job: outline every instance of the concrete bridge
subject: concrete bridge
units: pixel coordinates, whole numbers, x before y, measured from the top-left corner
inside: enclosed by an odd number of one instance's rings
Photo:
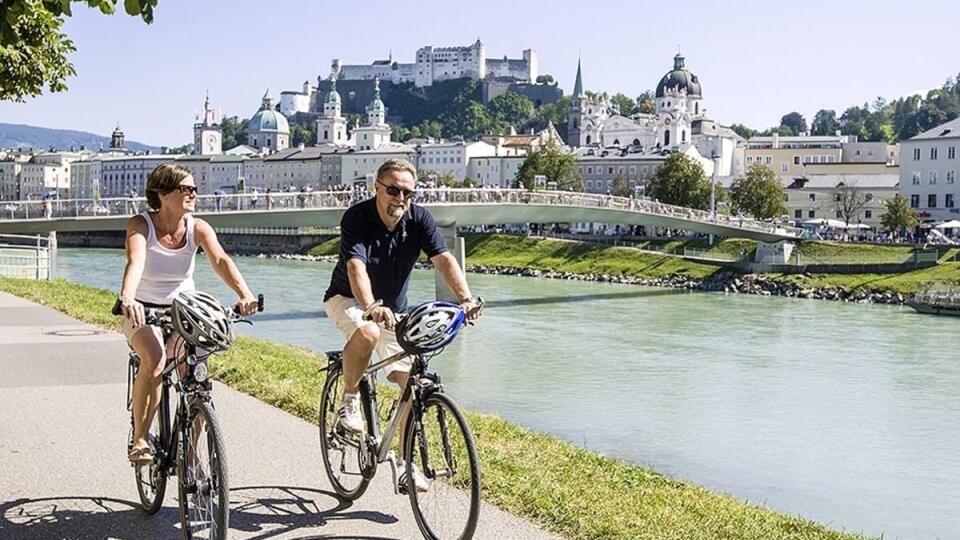
[[[547,191],[530,191],[518,189],[441,189],[418,190],[417,203],[429,208],[441,227],[446,243],[462,266],[466,263],[463,241],[456,233],[458,226],[534,223],[601,223],[689,230],[716,236],[745,238],[760,241],[757,254],[768,260],[787,260],[802,231],[774,223],[721,215],[652,201],[577,192]],[[203,195],[198,198],[196,215],[202,217],[215,228],[337,227],[345,210],[358,199],[352,191],[328,191],[235,195]],[[0,233],[32,233],[123,230],[130,216],[146,208],[146,199],[142,198],[84,199],[10,202],[0,205]],[[437,287],[439,298],[450,298],[438,274]]]

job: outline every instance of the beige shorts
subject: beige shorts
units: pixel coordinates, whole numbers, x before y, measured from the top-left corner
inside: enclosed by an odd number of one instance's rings
[[[129,318],[123,316],[122,332],[126,339],[128,344],[132,348],[132,340],[134,335],[141,331],[145,332],[149,331],[153,333],[158,343],[162,341],[162,331],[159,327],[152,325],[146,325],[136,328],[134,328]],[[175,335],[169,339],[165,345],[165,360],[173,357],[178,351],[176,350],[177,340]]]
[[[364,311],[353,298],[345,297],[341,295],[335,295],[324,303],[325,312],[349,341],[353,333],[362,326],[375,323],[371,321],[362,320]],[[381,336],[375,350],[381,360],[403,351],[396,339],[394,332],[381,327]],[[412,369],[412,358],[406,358],[383,367],[386,376],[395,371],[407,373]]]

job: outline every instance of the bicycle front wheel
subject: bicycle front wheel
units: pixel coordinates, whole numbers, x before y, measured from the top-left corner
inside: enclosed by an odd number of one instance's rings
[[[479,462],[472,434],[465,417],[453,400],[441,393],[433,393],[426,398],[421,416],[411,414],[408,419],[404,445],[404,457],[406,464],[406,487],[417,523],[424,537],[432,540],[471,539],[475,531],[479,514],[481,482]],[[415,464],[423,479],[418,492],[413,470]]]
[[[363,472],[371,465],[366,462],[363,435],[348,433],[340,426],[338,413],[343,393],[342,369],[332,367],[328,371],[319,406],[319,434],[321,450],[325,472],[335,492],[345,500],[356,500],[366,491],[370,479]]]
[[[223,434],[211,403],[197,398],[189,405],[188,422],[185,431],[187,444],[181,445],[177,460],[180,517],[183,538],[223,539],[227,537],[229,518],[229,503],[227,466]]]

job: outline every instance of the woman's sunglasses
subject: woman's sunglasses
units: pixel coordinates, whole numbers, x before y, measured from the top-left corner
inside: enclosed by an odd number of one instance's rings
[[[180,185],[175,189],[183,194],[191,195],[195,195],[199,192],[196,186],[184,185]]]
[[[393,197],[398,197],[402,192],[405,199],[410,199],[417,193],[413,190],[402,189],[395,185],[387,185],[381,181],[377,180],[377,182],[384,186],[387,194]]]

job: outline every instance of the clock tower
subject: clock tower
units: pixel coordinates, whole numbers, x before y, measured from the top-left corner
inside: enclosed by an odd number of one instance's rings
[[[220,125],[216,122],[214,112],[210,105],[209,94],[207,94],[204,105],[203,119],[198,118],[194,126],[194,154],[199,155],[217,155],[222,153],[222,134]]]

